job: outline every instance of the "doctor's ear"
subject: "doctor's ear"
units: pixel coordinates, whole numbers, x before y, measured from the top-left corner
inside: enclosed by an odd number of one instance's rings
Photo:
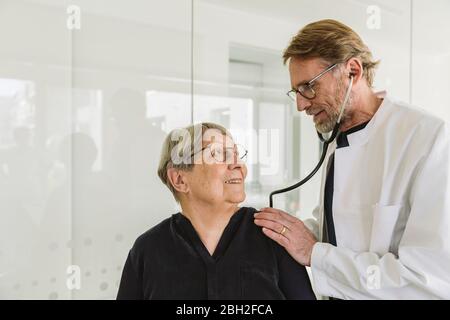
[[[364,70],[363,69],[362,62],[357,58],[352,58],[347,61],[346,68],[346,72],[348,72],[348,74],[349,78],[353,77],[353,84],[355,85],[363,78],[363,74]]]
[[[187,178],[186,180],[185,172],[179,169],[174,168],[170,168],[168,169],[167,170],[167,175],[168,181],[176,191],[182,193],[186,193],[189,191],[189,187],[187,183]]]

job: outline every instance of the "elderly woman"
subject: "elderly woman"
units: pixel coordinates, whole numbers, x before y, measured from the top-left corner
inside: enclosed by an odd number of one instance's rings
[[[162,181],[170,190],[181,207],[181,212],[175,214],[149,230],[139,237],[130,251],[124,268],[117,299],[315,299],[307,273],[304,267],[294,261],[282,247],[265,236],[259,227],[254,224],[255,209],[239,206],[245,199],[244,181],[248,170],[242,160],[246,155],[246,151],[241,151],[225,128],[211,123],[204,123],[173,131],[168,136],[163,145],[158,174]]]

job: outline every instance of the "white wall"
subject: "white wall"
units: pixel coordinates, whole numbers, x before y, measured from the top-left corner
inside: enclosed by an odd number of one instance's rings
[[[445,0],[436,0],[431,3],[423,0],[414,0],[413,29],[413,38],[412,91],[412,103],[450,122],[450,40],[450,23],[448,16],[450,9],[450,2]]]

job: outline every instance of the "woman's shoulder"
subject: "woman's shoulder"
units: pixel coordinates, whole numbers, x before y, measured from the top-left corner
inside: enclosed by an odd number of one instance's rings
[[[160,222],[143,233],[139,236],[137,238],[133,246],[133,249],[139,251],[143,250],[147,250],[153,246],[158,245],[165,243],[166,238],[170,236],[170,234],[173,222],[177,217],[181,213],[176,213]]]
[[[260,235],[262,239],[266,240],[275,250],[275,253],[276,251],[278,257],[283,256],[287,253],[283,247],[268,237],[262,232],[262,228],[254,223],[254,214],[260,210],[258,210],[252,207],[241,207],[241,210],[243,210],[244,216],[244,220],[248,226],[247,228],[251,229],[255,231]]]
[[[258,212],[258,210],[252,207],[241,207],[240,206],[239,211],[243,211],[242,212],[246,218],[253,218],[254,213]]]
[[[240,217],[237,218],[241,221],[239,224],[247,226],[244,228],[248,228],[256,230],[258,228],[259,228],[254,222],[254,214],[259,211],[258,210],[252,207],[240,207],[237,213]]]
[[[241,225],[246,231],[246,235],[252,238],[254,242],[256,240],[270,243],[274,241],[265,236],[263,232],[261,227],[255,224],[255,219],[254,214],[260,210],[258,210],[252,207],[241,207],[240,209],[241,215],[242,213]]]

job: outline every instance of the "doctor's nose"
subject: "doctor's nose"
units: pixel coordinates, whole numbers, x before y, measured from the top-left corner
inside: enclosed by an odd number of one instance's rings
[[[312,105],[311,100],[309,100],[305,98],[299,94],[297,94],[296,100],[297,110],[300,112],[302,112],[308,109]]]

